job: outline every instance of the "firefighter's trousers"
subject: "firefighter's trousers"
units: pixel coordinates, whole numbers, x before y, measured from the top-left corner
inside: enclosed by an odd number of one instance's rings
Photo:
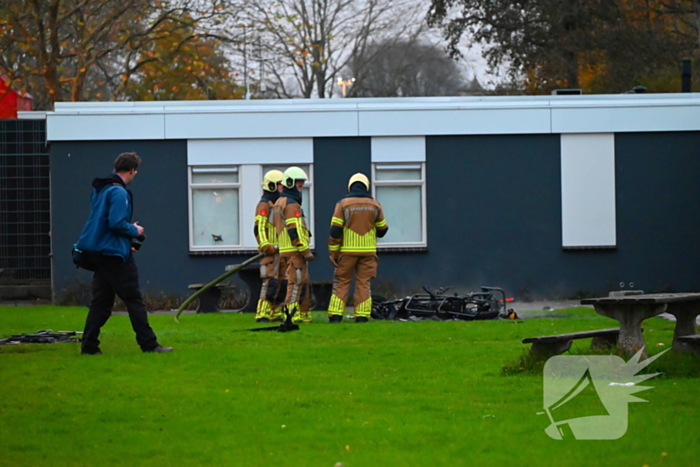
[[[286,259],[278,255],[264,257],[260,262],[260,277],[262,281],[261,289],[256,311],[256,320],[263,318],[281,318],[282,314],[279,306],[282,302],[281,292],[285,289],[286,282]]]
[[[376,255],[368,256],[359,256],[343,254],[341,253],[337,261],[337,266],[334,273],[333,292],[329,307],[329,315],[343,315],[348,296],[351,281],[354,273],[356,280],[354,297],[355,311],[355,316],[369,317],[371,312],[371,299],[370,280],[376,276],[378,260]]]
[[[307,263],[300,253],[294,253],[286,257],[287,263],[287,281],[288,281],[286,298],[284,303],[287,307],[289,312],[294,312],[294,321],[299,322],[311,322],[310,303],[310,288],[308,268]]]

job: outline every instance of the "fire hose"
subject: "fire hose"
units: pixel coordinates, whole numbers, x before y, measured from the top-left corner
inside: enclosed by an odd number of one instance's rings
[[[266,255],[264,253],[260,253],[247,260],[218,277],[197,291],[184,301],[176,311],[174,318],[175,323],[179,323],[178,318],[185,308],[203,293],[228,277],[236,273],[248,265],[260,259]]]

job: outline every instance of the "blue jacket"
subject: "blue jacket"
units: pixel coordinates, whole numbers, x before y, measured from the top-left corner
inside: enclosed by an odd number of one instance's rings
[[[123,180],[117,174],[113,174],[108,178],[95,178],[92,183],[94,190],[91,199],[91,212],[78,241],[76,247],[83,252],[108,256],[120,256],[126,263],[131,253],[131,239],[138,237],[138,230],[131,222],[133,209],[131,192],[127,190]]]

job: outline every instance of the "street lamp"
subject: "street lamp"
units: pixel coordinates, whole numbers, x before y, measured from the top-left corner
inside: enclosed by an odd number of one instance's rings
[[[342,77],[338,77],[338,79],[337,84],[342,87],[342,95],[344,99],[346,96],[346,90],[347,86],[351,86],[355,81],[355,78],[351,78],[347,80],[343,81]]]

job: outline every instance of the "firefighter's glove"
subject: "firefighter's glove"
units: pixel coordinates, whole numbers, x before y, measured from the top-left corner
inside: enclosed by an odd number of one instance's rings
[[[267,256],[274,256],[276,253],[277,255],[277,250],[274,245],[267,245],[262,248],[262,252]]]
[[[315,257],[310,251],[306,251],[308,252],[304,253],[303,257],[306,262],[309,262],[314,261]]]

